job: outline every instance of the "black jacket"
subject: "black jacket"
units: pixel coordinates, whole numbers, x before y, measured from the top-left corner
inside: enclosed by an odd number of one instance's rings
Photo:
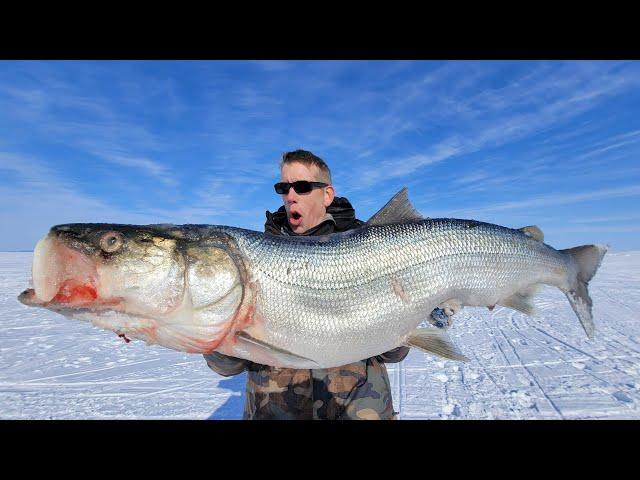
[[[266,210],[265,232],[277,235],[288,235],[292,236],[301,235],[307,236],[312,235],[322,235],[341,232],[357,228],[364,224],[364,222],[355,218],[355,212],[351,204],[346,198],[340,197],[335,197],[332,203],[327,209],[327,217],[317,226],[301,234],[296,234],[291,228],[287,220],[287,214],[284,206],[281,206],[274,214]]]

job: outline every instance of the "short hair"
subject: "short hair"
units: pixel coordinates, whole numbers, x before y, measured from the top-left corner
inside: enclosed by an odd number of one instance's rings
[[[294,151],[283,153],[280,165],[280,170],[285,164],[289,164],[297,162],[301,163],[309,167],[314,164],[319,169],[321,178],[317,179],[329,184],[332,183],[331,173],[329,168],[323,160],[309,151],[299,149]]]

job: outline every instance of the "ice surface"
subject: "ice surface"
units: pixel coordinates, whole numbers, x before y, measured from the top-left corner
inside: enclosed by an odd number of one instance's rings
[[[596,326],[595,341],[589,341],[563,293],[547,286],[534,298],[539,315],[534,319],[509,309],[496,307],[493,312],[478,308],[465,308],[458,314],[449,334],[471,361],[465,364],[441,359],[413,349],[402,363],[388,365],[395,406],[401,419],[640,419],[640,252],[608,253],[590,286]],[[239,419],[242,413],[245,375],[225,378],[210,371],[201,355],[191,355],[135,341],[128,344],[112,333],[40,308],[25,307],[16,300],[19,293],[30,285],[32,253],[1,252],[0,257],[0,307],[2,327],[0,331],[0,419]]]

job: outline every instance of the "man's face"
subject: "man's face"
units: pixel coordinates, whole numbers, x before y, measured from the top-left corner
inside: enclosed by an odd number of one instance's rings
[[[334,191],[332,186],[321,188],[314,188],[311,192],[303,194],[299,194],[292,188],[290,188],[288,194],[282,196],[287,215],[288,222],[291,228],[295,233],[299,234],[303,233],[319,224],[325,216],[327,207],[332,203],[334,196]],[[315,165],[307,166],[298,162],[283,165],[281,172],[281,181],[290,183],[301,180],[312,181],[323,181],[320,177],[320,171]]]

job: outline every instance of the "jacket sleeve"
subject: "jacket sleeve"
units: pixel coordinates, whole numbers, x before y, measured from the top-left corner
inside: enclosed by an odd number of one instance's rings
[[[401,361],[409,354],[410,347],[402,346],[389,351],[375,357],[377,359],[381,362],[388,363],[396,363]]]
[[[241,374],[248,366],[249,360],[247,360],[225,355],[217,352],[213,352],[208,354],[203,354],[209,368],[221,375],[226,377]]]

